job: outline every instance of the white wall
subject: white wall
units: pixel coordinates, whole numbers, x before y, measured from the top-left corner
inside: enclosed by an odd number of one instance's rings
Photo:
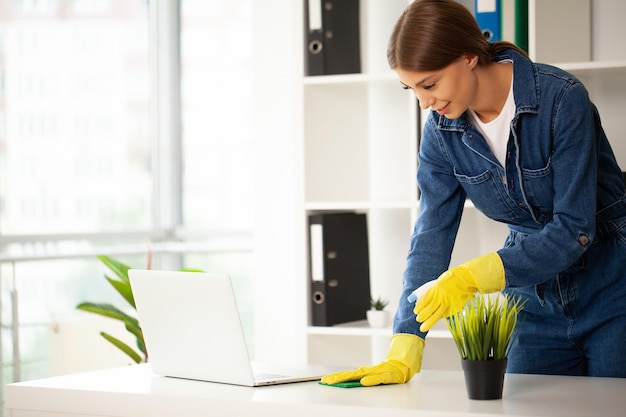
[[[274,0],[269,8],[265,2],[253,2],[255,27],[256,52],[255,67],[258,74],[256,80],[248,80],[244,83],[253,88],[258,110],[254,123],[257,134],[255,151],[256,159],[256,207],[254,284],[255,296],[255,360],[285,364],[306,363],[306,309],[301,308],[306,292],[306,279],[301,274],[299,266],[304,264],[304,226],[297,213],[305,213],[301,206],[304,180],[301,167],[295,164],[301,160],[302,117],[301,112],[303,61],[301,25],[303,13],[302,1]]]

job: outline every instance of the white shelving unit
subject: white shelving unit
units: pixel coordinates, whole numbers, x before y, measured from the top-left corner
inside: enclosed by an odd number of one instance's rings
[[[392,301],[389,310],[395,310],[401,286],[399,278],[402,273],[410,233],[417,211],[417,188],[415,180],[418,123],[416,99],[402,89],[396,75],[386,65],[386,41],[397,18],[409,2],[405,0],[368,0],[361,2],[361,16],[362,74],[304,77],[304,126],[305,210],[309,213],[318,211],[351,210],[367,213],[370,245],[370,266],[372,293]]]
[[[391,300],[388,310],[395,311],[401,291],[401,281],[410,236],[419,208],[417,187],[415,177],[420,126],[419,108],[414,96],[401,88],[397,76],[386,67],[386,41],[397,18],[410,0],[361,0],[361,39],[363,70],[361,74],[303,77],[304,215],[318,211],[351,210],[367,213],[370,250],[370,275],[372,294]],[[529,0],[529,30],[535,31],[538,38],[531,34],[531,57],[539,56],[538,62],[554,63],[576,75],[584,82],[600,111],[604,127],[622,166],[626,170],[626,129],[620,121],[626,112],[626,50],[622,46],[626,38],[626,30],[622,24],[608,26],[597,20],[598,15],[607,19],[626,15],[626,3],[619,0],[554,0],[579,11],[578,18],[589,21],[586,37],[590,60],[567,62],[568,52],[579,53],[577,47],[564,49],[562,44],[542,43],[548,22],[552,32],[560,32],[560,25],[570,25],[569,20],[549,14],[553,8],[538,0]],[[371,329],[363,322],[330,327],[307,327],[308,361],[330,365],[362,365],[383,360],[392,329]],[[506,226],[489,220],[467,203],[451,264],[456,264],[501,247],[508,232]],[[458,353],[444,325],[429,333],[423,368],[458,369]],[[301,268],[303,278],[307,276],[307,264]],[[550,55],[560,57],[557,61],[550,61]]]

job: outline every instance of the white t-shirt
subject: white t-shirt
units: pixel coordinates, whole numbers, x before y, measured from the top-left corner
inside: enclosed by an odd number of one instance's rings
[[[493,120],[486,123],[482,122],[478,116],[473,110],[469,109],[468,113],[472,122],[477,129],[483,136],[494,154],[503,167],[505,167],[507,145],[510,133],[510,124],[514,117],[516,108],[515,105],[513,91],[513,83],[511,80],[511,87],[506,101],[499,115]]]

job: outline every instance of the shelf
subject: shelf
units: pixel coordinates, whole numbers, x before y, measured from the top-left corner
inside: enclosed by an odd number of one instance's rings
[[[620,60],[616,61],[601,61],[579,62],[555,64],[554,65],[575,75],[598,76],[604,76],[608,74],[619,74],[626,75],[626,60]]]
[[[343,84],[364,84],[384,82],[399,82],[397,74],[390,70],[388,73],[376,74],[364,74],[366,73],[316,76],[309,76],[305,77],[303,82],[305,86],[321,86]],[[573,62],[550,64],[565,70],[577,74],[587,74],[601,75],[604,73],[626,73],[626,60],[618,60],[616,61],[601,61]]]
[[[417,209],[419,205],[418,201],[413,202],[403,201],[380,201],[376,202],[360,201],[329,201],[325,202],[310,202],[305,204],[305,209],[312,211],[322,211],[327,210],[331,211],[336,210],[361,210],[365,211],[375,209]]]
[[[347,323],[330,326],[308,326],[308,334],[323,335],[352,336],[392,336],[392,330],[390,327],[384,328],[370,328],[366,320]]]
[[[341,211],[345,210],[354,211],[366,211],[376,209],[402,209],[419,210],[419,201],[410,202],[406,201],[379,201],[375,202],[361,201],[321,201],[319,202],[311,202],[305,203],[305,209],[309,211]],[[470,199],[464,202],[464,207],[470,209],[476,208]]]
[[[333,326],[309,326],[306,332],[310,335],[343,336],[392,336],[393,332],[391,327],[383,328],[370,328],[366,320],[362,320]],[[445,322],[441,321],[428,334],[427,338],[451,338],[451,335],[446,327]]]
[[[399,80],[397,74],[390,70],[389,72],[378,74],[368,74],[364,73],[352,74],[328,75],[318,76],[308,76],[304,78],[304,85],[307,86],[332,85],[339,84],[363,84],[395,81],[399,84]]]

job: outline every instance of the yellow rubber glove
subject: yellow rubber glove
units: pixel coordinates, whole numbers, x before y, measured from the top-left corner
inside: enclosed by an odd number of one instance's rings
[[[330,385],[343,382],[352,381],[359,381],[364,386],[373,386],[383,384],[399,384],[407,382],[417,373],[420,371],[425,340],[415,335],[409,334],[395,334],[391,339],[391,344],[385,360],[378,365],[361,367],[358,369],[335,373],[324,376],[321,380],[322,383]]]
[[[421,322],[420,331],[427,332],[440,319],[458,313],[468,301],[472,299],[477,292],[486,293],[497,292],[503,290],[505,286],[505,278],[504,267],[501,259],[497,253],[493,252],[473,259],[463,264],[445,272],[436,279],[432,285],[417,301],[414,311],[417,316],[417,321]]]

